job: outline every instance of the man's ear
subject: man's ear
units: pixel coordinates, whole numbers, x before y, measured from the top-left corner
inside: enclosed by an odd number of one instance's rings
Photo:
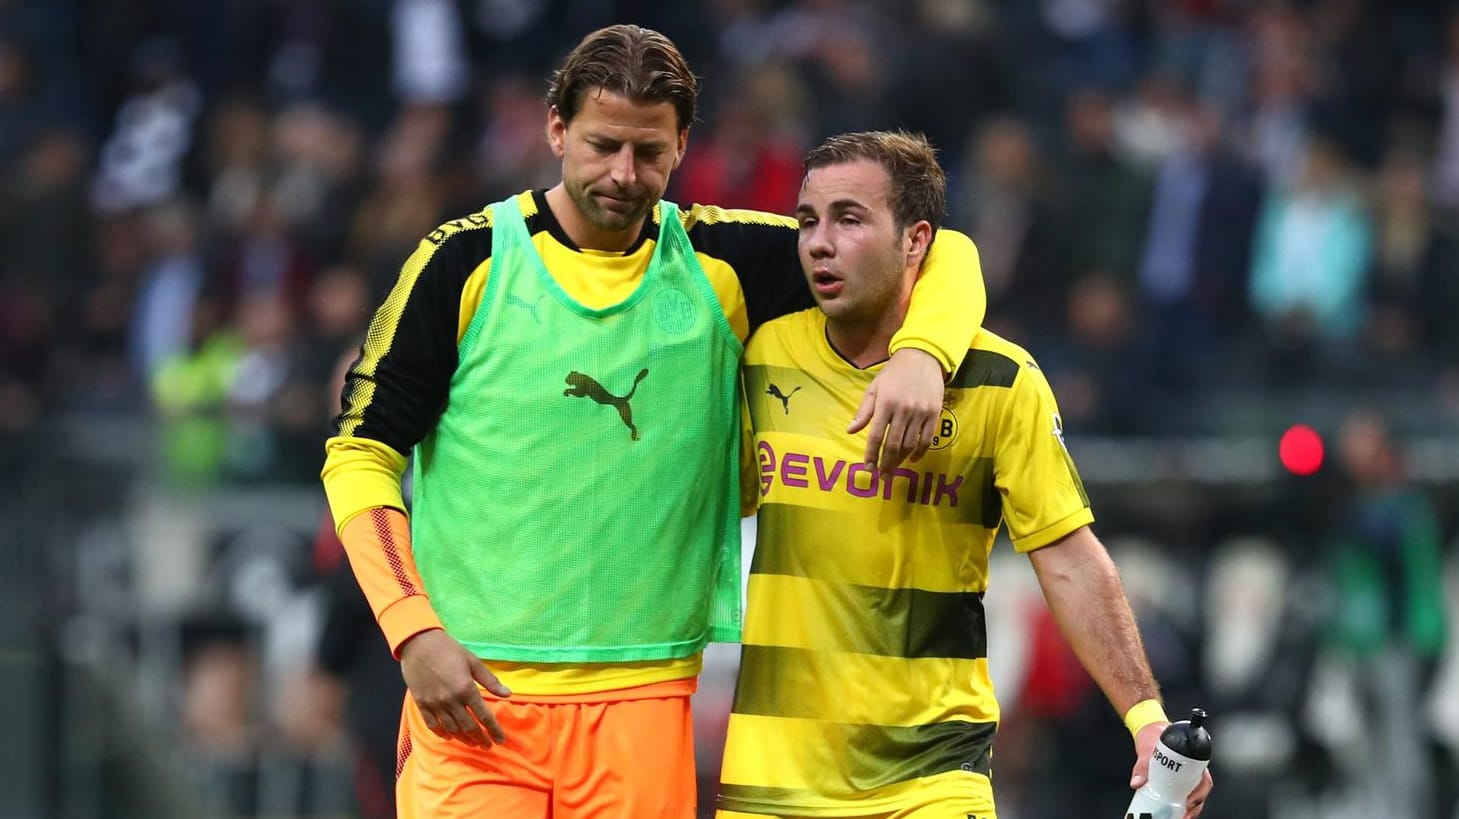
[[[907,231],[905,240],[906,244],[907,264],[914,269],[919,269],[925,260],[930,248],[935,231],[927,220],[921,220],[912,225]]]
[[[674,171],[678,168],[684,157],[687,149],[687,142],[689,134],[689,128],[685,127],[679,132],[677,141],[676,154],[673,165]]]
[[[549,145],[555,157],[560,160],[564,157],[565,149],[567,124],[555,105],[549,108],[545,131]]]

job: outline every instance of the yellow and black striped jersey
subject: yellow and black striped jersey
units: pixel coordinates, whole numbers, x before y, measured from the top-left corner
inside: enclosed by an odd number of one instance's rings
[[[988,672],[982,596],[988,585],[988,557],[999,527],[1006,526],[1017,551],[1045,547],[1093,521],[1087,498],[1064,444],[1057,406],[1044,376],[1025,350],[991,333],[980,332],[949,384],[937,438],[924,459],[882,475],[864,464],[863,443],[845,432],[844,418],[857,404],[880,365],[860,370],[838,354],[827,339],[825,315],[812,309],[768,323],[752,338],[744,359],[743,378],[750,430],[760,501],[757,544],[750,575],[741,669],[725,749],[720,806],[726,810],[779,815],[860,815],[899,808],[910,795],[937,788],[991,811],[990,758],[999,712]]]

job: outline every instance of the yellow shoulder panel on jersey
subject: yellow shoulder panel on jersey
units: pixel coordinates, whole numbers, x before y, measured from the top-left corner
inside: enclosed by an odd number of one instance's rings
[[[716,206],[696,204],[681,212],[681,220],[686,231],[697,224],[710,225],[724,223],[732,223],[797,228],[797,221],[792,217],[760,211],[741,209],[727,209]]]
[[[426,236],[402,266],[398,279],[369,325],[363,345],[361,359],[354,369],[355,374],[367,377],[353,379],[354,389],[346,398],[345,407],[364,408],[370,405],[376,385],[374,375],[380,361],[392,346],[404,308],[421,274],[438,249],[452,236],[466,231],[491,227],[490,207],[472,214],[443,224]],[[363,411],[346,413],[340,418],[339,437],[351,437],[363,421]]]
[[[469,230],[492,227],[492,212],[489,206],[477,212],[464,217],[451,220],[438,227],[425,237],[425,241],[437,246],[455,234]],[[525,203],[519,195],[518,204],[523,210],[523,215],[527,215],[528,202],[532,209],[535,214],[535,206],[529,192],[526,196]]]

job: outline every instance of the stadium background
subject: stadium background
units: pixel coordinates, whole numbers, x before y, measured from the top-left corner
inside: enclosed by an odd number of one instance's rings
[[[1120,563],[1173,714],[1198,704],[1212,711],[1218,786],[1206,817],[1455,817],[1459,773],[1459,565],[1459,22],[1446,2],[1174,0],[704,0],[0,0],[0,462],[11,477],[0,499],[0,817],[339,817],[369,814],[371,781],[350,750],[389,743],[397,683],[368,623],[352,623],[316,477],[339,364],[409,248],[438,223],[558,174],[542,137],[544,72],[584,33],[607,22],[637,21],[673,36],[705,82],[701,115],[670,198],[776,210],[792,206],[801,151],[832,132],[898,125],[927,133],[951,174],[948,222],[979,241],[989,293],[989,325],[1033,350],[1049,374],[1104,537]],[[991,653],[1006,719],[995,759],[1002,817],[1118,816],[1131,753],[1119,723],[1053,632],[1025,563],[1003,551],[993,568]],[[733,673],[733,649],[713,649],[698,700],[702,772],[712,779]],[[1293,424],[1309,424],[1325,448],[1291,437],[1285,466],[1278,443]]]

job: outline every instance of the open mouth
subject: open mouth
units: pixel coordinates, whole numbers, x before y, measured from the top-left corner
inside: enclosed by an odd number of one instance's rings
[[[826,270],[817,270],[812,272],[812,286],[817,293],[824,295],[836,295],[842,288],[844,280]]]

